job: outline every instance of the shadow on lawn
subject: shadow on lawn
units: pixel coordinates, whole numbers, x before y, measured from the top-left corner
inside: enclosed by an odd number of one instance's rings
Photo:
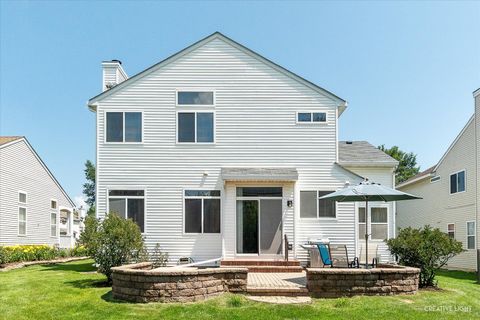
[[[91,272],[96,271],[96,269],[93,265],[92,261],[83,261],[79,263],[63,263],[48,265],[44,267],[46,268],[41,271],[65,271],[86,272]]]
[[[112,286],[105,280],[91,279],[82,279],[80,280],[69,281],[63,282],[66,284],[80,289],[99,288],[103,288]]]
[[[450,278],[462,280],[470,280],[472,283],[476,283],[477,277],[476,279],[476,274],[473,272],[469,272],[450,270],[441,270],[437,272],[438,277],[439,276],[448,277]]]
[[[119,300],[114,299],[113,296],[112,291],[109,291],[101,296],[101,299],[105,301],[110,303],[121,304],[125,304],[132,303],[130,302]]]

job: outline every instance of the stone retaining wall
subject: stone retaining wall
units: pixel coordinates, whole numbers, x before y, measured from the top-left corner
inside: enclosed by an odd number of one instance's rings
[[[115,299],[125,300],[135,302],[187,302],[198,301],[227,292],[246,292],[247,282],[247,274],[248,270],[245,268],[208,268],[204,269],[190,268],[168,267],[152,269],[152,264],[148,262],[141,263],[112,268],[112,292]]]
[[[312,268],[307,268],[307,287],[312,297],[336,298],[334,297],[361,295],[384,295],[407,294],[414,294],[418,291],[419,274],[420,270],[418,268],[402,267],[395,267],[379,266],[378,268],[370,269],[360,269]]]

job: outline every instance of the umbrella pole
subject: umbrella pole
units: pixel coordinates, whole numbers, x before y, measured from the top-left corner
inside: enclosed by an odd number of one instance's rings
[[[369,219],[368,210],[368,197],[366,198],[365,215],[365,255],[365,268],[367,269],[369,268],[368,261],[368,223]]]

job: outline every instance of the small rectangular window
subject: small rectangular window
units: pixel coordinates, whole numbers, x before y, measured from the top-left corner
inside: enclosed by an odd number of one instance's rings
[[[465,191],[465,171],[461,171],[450,175],[450,193],[453,194]]]
[[[22,207],[19,207],[18,216],[18,235],[26,235],[26,228],[27,212],[26,208]]]
[[[297,122],[302,123],[311,123],[326,122],[326,113],[324,112],[298,112],[297,115]]]
[[[51,200],[51,209],[57,209],[57,201],[53,200]]]
[[[177,93],[177,104],[180,105],[214,105],[214,93],[211,91],[200,92],[198,91],[182,91]]]
[[[336,202],[332,200],[326,199],[318,199],[318,216],[321,218],[335,218],[336,216]],[[334,191],[320,191],[319,190],[318,195],[319,198],[328,194],[332,193]]]
[[[238,197],[282,197],[282,187],[239,187],[236,189],[236,193]]]
[[[476,232],[475,227],[475,222],[473,221],[469,222],[467,222],[467,249],[475,249],[476,245],[475,232]]]
[[[455,224],[448,224],[447,227],[447,233],[450,238],[455,239]]]
[[[144,196],[145,194],[144,190],[109,190],[109,212],[114,213],[121,217],[125,219],[130,219],[138,225],[143,234],[145,227],[145,200]]]
[[[142,142],[142,112],[106,112],[106,142]]]
[[[432,177],[430,180],[431,184],[432,183],[440,180],[442,178],[439,176],[434,176],[436,177]]]
[[[214,116],[213,112],[179,112],[178,115],[177,126],[178,126],[177,130],[178,142],[181,143],[210,143],[214,142]]]
[[[221,215],[220,190],[185,190],[184,211],[184,223],[185,233],[220,233],[220,219]]]
[[[25,193],[19,192],[19,197],[18,201],[21,203],[22,203],[26,204],[27,202],[27,194]]]
[[[55,212],[51,212],[50,215],[50,234],[52,237],[56,237],[57,235],[57,213]]]

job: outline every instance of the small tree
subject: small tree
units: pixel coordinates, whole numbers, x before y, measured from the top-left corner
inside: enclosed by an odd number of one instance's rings
[[[95,194],[96,176],[96,172],[95,165],[88,159],[85,163],[85,167],[84,171],[87,182],[83,184],[83,192],[86,197],[86,202],[89,206],[88,215],[94,215],[95,211]]]
[[[106,275],[109,283],[111,283],[111,268],[125,264],[134,262],[143,261],[147,257],[143,239],[139,226],[130,219],[123,219],[114,213],[110,213],[100,222],[96,219],[90,216],[86,221],[86,228],[81,241],[86,247],[98,266],[98,271]]]
[[[434,286],[437,284],[434,280],[436,272],[446,264],[449,259],[462,252],[462,243],[451,238],[445,233],[441,231],[437,228],[433,230],[430,226],[426,226],[422,229],[415,229],[410,227],[400,230],[397,237],[386,241],[390,251],[394,255],[398,256],[400,264],[413,267],[421,268],[419,283],[419,287]]]
[[[420,168],[417,164],[416,155],[411,152],[408,153],[400,150],[398,146],[394,146],[390,148],[386,148],[385,145],[382,145],[377,148],[389,155],[393,158],[399,161],[399,165],[397,166],[395,174],[396,180],[396,185],[414,176],[419,172]]]

